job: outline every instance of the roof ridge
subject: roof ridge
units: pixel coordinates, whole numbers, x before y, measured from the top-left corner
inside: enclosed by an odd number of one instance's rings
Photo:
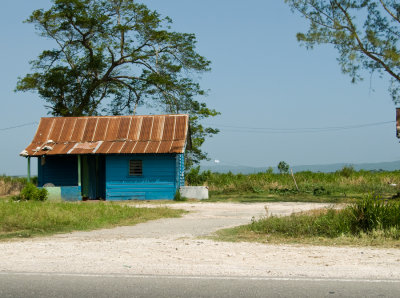
[[[147,117],[166,116],[189,116],[189,114],[155,114],[153,115],[107,115],[87,116],[66,116],[68,117],[63,116],[43,117],[40,118],[43,119],[51,119],[70,118],[72,119],[77,118],[115,118],[122,117],[120,118],[131,117]]]

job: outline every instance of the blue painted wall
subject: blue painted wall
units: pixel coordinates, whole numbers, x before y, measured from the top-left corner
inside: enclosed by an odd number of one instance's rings
[[[49,195],[48,200],[53,201],[61,201],[59,200],[68,201],[82,201],[81,188],[80,186],[61,186],[55,187],[57,186],[53,187],[45,187],[48,192]]]
[[[46,156],[43,163],[42,158],[38,157],[38,186],[40,187],[47,183],[51,183],[55,186],[78,186],[78,173],[77,156],[64,155],[66,156]]]
[[[173,199],[178,188],[184,185],[184,154],[133,154],[131,155],[105,155],[105,182],[106,200],[123,200],[140,199],[144,200]],[[38,186],[40,187],[47,183],[52,183],[56,186],[61,187],[61,196],[63,200],[82,200],[81,187],[78,187],[78,167],[77,156],[62,155],[64,156],[46,156],[44,164],[38,157]],[[143,176],[129,176],[129,160],[142,160]]]
[[[67,186],[69,187],[63,186],[65,187],[61,187],[61,196],[62,200],[67,201],[80,201],[82,200],[81,191],[81,187],[79,186]]]
[[[173,199],[176,191],[181,181],[180,176],[182,157],[176,154],[136,154],[132,155],[106,155],[106,200],[122,200],[141,199],[146,200],[169,199]],[[129,176],[129,160],[136,160],[142,160],[143,176]]]

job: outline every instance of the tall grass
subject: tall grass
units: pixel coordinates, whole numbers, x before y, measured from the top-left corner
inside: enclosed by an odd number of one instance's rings
[[[252,231],[259,234],[276,234],[287,237],[313,237],[318,236],[329,237],[331,238],[340,236],[341,234],[350,232],[349,225],[349,219],[344,212],[341,212],[331,209],[326,212],[318,214],[296,214],[286,217],[278,217],[274,216],[256,221],[253,222],[248,228]]]
[[[286,217],[278,217],[274,216],[265,218],[258,221],[254,221],[247,227],[249,230],[259,234],[275,234],[287,237],[324,237],[335,238],[343,235],[348,236],[358,236],[363,233],[370,234],[379,231],[383,232],[387,236],[394,239],[400,239],[400,202],[396,201],[392,201],[386,202],[379,198],[369,196],[341,210],[329,209],[325,211],[318,211],[296,214]]]
[[[12,177],[4,175],[0,176],[0,196],[16,195],[17,194],[22,190],[27,183],[27,178],[23,177]],[[37,177],[32,177],[31,182],[36,185],[37,183]]]
[[[109,203],[67,203],[43,202],[31,201],[17,202],[11,201],[0,201],[0,238],[21,237],[28,237],[34,235],[41,235],[78,230],[87,230],[113,226],[118,225],[131,225],[149,220],[165,217],[179,217],[184,211],[165,208],[137,208]]]
[[[350,206],[347,211],[349,213],[351,233],[358,234],[361,232],[370,232],[374,230],[381,230],[386,231],[394,229],[400,230],[400,201],[385,201],[380,198],[375,198],[370,196]]]
[[[356,171],[345,168],[340,171],[332,173],[318,173],[307,171],[294,174],[299,190],[296,189],[292,176],[288,174],[277,174],[269,172],[263,172],[252,174],[213,173],[208,171],[200,173],[192,172],[187,175],[187,180],[190,185],[207,185],[211,194],[219,195],[224,194],[243,193],[252,193],[257,194],[261,193],[281,195],[288,195],[300,193],[307,194],[314,196],[330,196],[339,195],[344,197],[355,194],[362,195],[371,193],[376,194],[384,194],[393,195],[400,191],[400,171],[384,172]]]

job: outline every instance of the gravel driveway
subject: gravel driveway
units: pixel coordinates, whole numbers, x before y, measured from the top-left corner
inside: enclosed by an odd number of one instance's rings
[[[156,220],[132,226],[86,232],[76,232],[48,237],[5,242],[0,242],[0,272],[43,272],[139,274],[225,276],[313,277],[384,279],[400,279],[400,250],[390,249],[287,245],[276,245],[252,243],[229,243],[198,239],[219,229],[249,223],[252,217],[259,217],[265,215],[265,203],[249,204],[219,203],[180,203],[167,206],[192,211],[181,218]],[[268,210],[274,214],[284,215],[300,211],[324,207],[328,205],[308,203],[268,203]]]

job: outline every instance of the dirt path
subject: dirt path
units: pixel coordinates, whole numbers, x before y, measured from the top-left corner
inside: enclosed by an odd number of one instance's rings
[[[315,277],[400,279],[400,250],[367,248],[272,245],[252,243],[229,243],[200,240],[196,237],[209,234],[221,228],[249,223],[253,216],[257,217],[265,215],[264,204],[194,203],[170,204],[171,208],[180,208],[192,211],[182,218],[157,220],[130,227],[123,227],[87,232],[77,232],[50,237],[0,243],[0,271],[29,272],[109,273],[152,274],[169,275],[267,276],[276,277]],[[284,214],[326,206],[321,204],[293,203],[269,203],[268,208],[274,214]]]
[[[253,217],[258,218],[266,215],[265,207],[266,203],[248,204],[206,203],[181,203],[179,204],[164,204],[160,206],[167,206],[171,208],[184,209],[190,212],[182,218],[163,219],[140,224],[134,226],[130,226],[86,232],[76,232],[68,234],[53,236],[59,238],[111,239],[116,238],[120,239],[135,238],[152,238],[175,239],[186,237],[192,238],[209,234],[217,230],[249,223]],[[282,215],[288,215],[294,212],[329,206],[328,204],[296,203],[280,203],[278,204],[268,204],[269,214]],[[140,204],[141,207],[154,207],[159,205],[151,204]]]

